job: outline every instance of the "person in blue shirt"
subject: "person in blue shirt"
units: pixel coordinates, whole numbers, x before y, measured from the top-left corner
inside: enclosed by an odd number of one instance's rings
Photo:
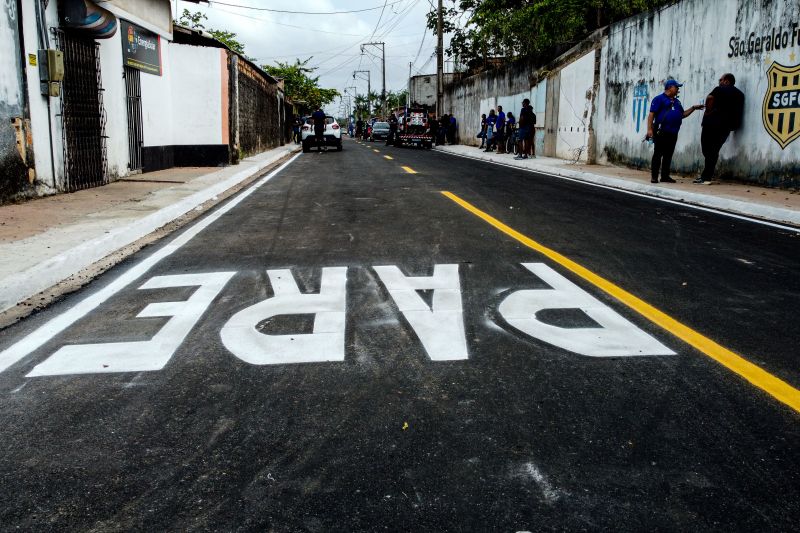
[[[505,153],[505,137],[506,115],[503,111],[502,106],[497,106],[497,111],[498,111],[496,123],[496,130],[495,141],[496,151],[499,155]]]
[[[654,152],[651,164],[651,183],[659,183],[659,169],[661,177],[661,182],[674,183],[674,179],[669,176],[672,158],[683,119],[698,109],[703,109],[703,105],[695,105],[685,111],[677,97],[682,84],[673,79],[668,79],[664,85],[664,92],[653,98],[647,120],[647,140],[652,139],[654,143]]]
[[[496,125],[497,117],[494,109],[490,109],[488,115],[486,119],[487,128],[486,133],[487,143],[486,147],[485,152],[490,152],[494,149],[495,143],[496,129]]]
[[[318,151],[327,151],[327,147],[325,143],[324,133],[326,124],[326,114],[319,107],[312,115],[312,119],[313,119],[316,144]]]

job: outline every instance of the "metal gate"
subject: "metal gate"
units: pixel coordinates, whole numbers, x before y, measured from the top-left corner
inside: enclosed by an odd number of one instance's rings
[[[140,71],[129,67],[124,67],[124,74],[126,90],[128,125],[129,153],[129,169],[133,171],[142,170],[142,154],[143,136],[142,115],[141,86]]]
[[[64,141],[65,189],[70,192],[101,185],[108,183],[105,127],[106,123],[106,116],[103,105],[103,92],[100,72],[99,45],[92,39],[62,31],[57,31],[59,47],[64,54],[64,62],[65,72],[62,87],[62,129]]]

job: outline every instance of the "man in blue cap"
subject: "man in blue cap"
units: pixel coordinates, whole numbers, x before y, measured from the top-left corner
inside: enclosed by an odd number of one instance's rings
[[[654,143],[654,152],[651,164],[651,183],[658,183],[659,169],[661,176],[661,182],[674,183],[674,179],[669,176],[672,157],[676,146],[678,135],[683,119],[698,109],[703,109],[703,105],[695,105],[685,111],[677,97],[681,84],[673,79],[668,79],[664,85],[664,92],[653,99],[647,121],[648,128],[647,133],[647,139],[652,139]]]

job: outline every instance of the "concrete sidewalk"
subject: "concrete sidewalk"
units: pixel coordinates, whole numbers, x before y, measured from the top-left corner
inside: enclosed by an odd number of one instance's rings
[[[173,222],[179,226],[238,190],[271,166],[300,150],[299,146],[290,144],[245,159],[238,165],[221,168],[176,168],[134,176],[100,187],[32,200],[24,203],[0,206],[0,305],[0,315],[23,302],[26,309],[15,310],[0,320],[0,327],[36,308],[46,305],[56,297],[89,281],[92,276],[112,266],[149,242],[175,229]],[[67,287],[52,289],[76,277]],[[80,272],[90,267],[90,271],[78,276]]]
[[[683,203],[695,205],[800,228],[800,196],[798,192],[737,183],[717,181],[701,185],[692,183],[692,178],[673,176],[678,183],[651,184],[649,170],[642,171],[623,167],[577,163],[555,158],[541,157],[525,160],[515,160],[513,155],[485,152],[473,146],[459,145],[436,146],[436,150],[451,154],[549,174]]]

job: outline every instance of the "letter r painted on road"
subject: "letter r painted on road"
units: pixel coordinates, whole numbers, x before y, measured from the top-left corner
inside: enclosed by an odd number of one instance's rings
[[[522,265],[552,288],[546,289],[517,291],[506,297],[499,307],[499,313],[508,324],[525,334],[566,350],[586,356],[599,357],[654,355],[675,355],[672,351],[629,321],[546,265],[539,263],[526,263]],[[556,326],[542,322],[536,314],[547,309],[580,309],[600,326],[571,328]]]
[[[195,286],[199,287],[187,301],[150,303],[138,314],[136,318],[171,317],[153,338],[148,341],[72,345],[64,346],[30,372],[26,377],[73,374],[161,371],[192,329],[235,272],[215,273],[175,275],[154,277],[138,289],[145,290]]]
[[[406,277],[397,266],[377,266],[373,267],[398,307],[421,341],[429,357],[435,361],[468,359],[468,354],[463,317],[459,273],[457,263],[448,265],[435,265],[433,277]],[[419,290],[433,290],[432,307],[428,306],[417,292]]]
[[[345,354],[346,293],[347,267],[322,268],[321,286],[319,294],[302,294],[295,281],[290,270],[286,269],[266,271],[275,295],[238,312],[225,324],[220,333],[223,344],[237,357],[246,362],[257,365],[317,362],[344,361]],[[274,316],[315,314],[312,334],[266,335],[256,329],[258,324]]]

